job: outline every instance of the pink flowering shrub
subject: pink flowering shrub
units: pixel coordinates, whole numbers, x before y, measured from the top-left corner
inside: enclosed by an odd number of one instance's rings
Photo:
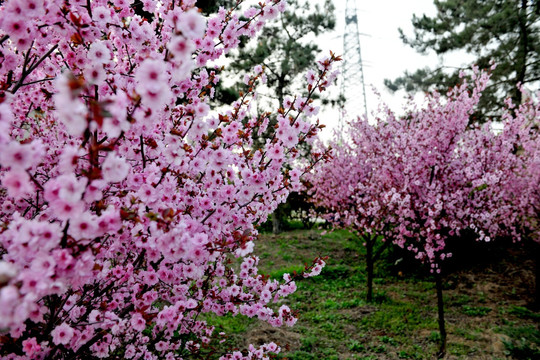
[[[323,170],[310,174],[313,201],[325,211],[325,218],[340,227],[350,227],[363,237],[367,247],[368,274],[372,263],[373,242],[377,236],[381,236],[410,251],[421,261],[429,264],[436,278],[439,302],[439,321],[442,338],[441,352],[444,352],[445,338],[441,282],[439,274],[444,259],[453,255],[447,249],[447,242],[459,236],[467,229],[476,233],[478,240],[488,242],[498,236],[505,235],[519,241],[524,225],[532,222],[522,217],[531,207],[539,179],[534,167],[538,160],[538,153],[532,155],[538,147],[538,136],[533,124],[538,122],[538,103],[529,102],[515,109],[506,111],[503,117],[503,130],[497,134],[489,123],[481,127],[470,127],[470,119],[489,78],[487,73],[475,71],[470,84],[464,77],[462,84],[451,90],[444,99],[437,93],[429,94],[424,107],[419,108],[411,104],[411,109],[403,118],[397,118],[388,108],[383,108],[375,125],[360,119],[350,121],[347,138],[339,137],[331,144],[334,148],[333,159],[323,165]]]
[[[521,115],[511,116],[509,110],[502,118],[502,131],[495,131],[489,122],[481,126],[471,126],[470,118],[487,83],[488,73],[475,73],[470,84],[463,78],[463,84],[450,91],[446,101],[440,100],[438,93],[429,97],[426,108],[410,113],[396,139],[396,171],[394,175],[399,185],[395,187],[396,200],[393,205],[400,225],[395,229],[395,243],[413,252],[418,259],[430,263],[433,272],[439,273],[442,261],[453,254],[445,250],[447,241],[459,236],[465,230],[471,230],[475,232],[479,241],[489,242],[499,236],[508,236],[518,241],[521,235],[523,207],[518,204],[519,195],[513,190],[523,174],[525,157],[514,150],[529,136],[530,127]]]
[[[336,224],[389,238],[396,244],[413,252],[419,260],[429,262],[436,273],[441,260],[452,254],[445,252],[446,241],[467,229],[475,231],[479,240],[489,241],[498,235],[507,234],[519,240],[520,216],[523,207],[517,204],[520,198],[515,188],[522,185],[526,158],[514,150],[524,143],[535,144],[530,135],[531,130],[530,111],[524,116],[520,109],[515,117],[508,110],[503,117],[503,130],[498,134],[489,122],[481,127],[469,126],[470,118],[488,80],[488,73],[475,73],[470,84],[464,78],[462,84],[450,91],[444,101],[438,93],[429,94],[424,108],[418,108],[411,104],[412,108],[403,118],[398,118],[387,108],[383,109],[374,125],[361,119],[351,120],[347,139],[340,138],[333,142],[333,159],[322,165],[325,171],[315,171],[309,178],[313,185],[312,195],[315,202],[327,210],[325,217]]]
[[[390,207],[390,201],[392,197],[392,183],[386,178],[393,170],[394,163],[387,161],[388,147],[388,142],[393,136],[389,127],[383,126],[373,126],[364,119],[358,118],[350,123],[348,128],[342,133],[336,132],[330,143],[333,157],[307,176],[309,199],[317,207],[319,214],[336,228],[349,228],[359,237],[366,249],[366,258],[367,286],[366,301],[373,301],[373,269],[374,263],[387,243],[383,244],[376,252],[376,245],[382,236],[385,241],[391,227],[395,226],[394,209]]]
[[[143,1],[143,9],[154,16],[150,20],[138,16],[126,0],[65,1],[7,0],[0,7],[0,255],[0,353],[3,359],[90,358],[154,359],[193,358],[203,354],[219,336],[203,314],[254,316],[274,326],[295,324],[294,311],[276,303],[296,290],[294,278],[286,274],[281,282],[257,274],[258,258],[250,255],[257,232],[256,228],[299,183],[299,176],[326,156],[318,153],[301,167],[296,161],[298,144],[312,141],[321,126],[309,122],[314,92],[324,90],[336,76],[331,64],[339,59],[332,55],[318,63],[306,96],[279,110],[283,132],[255,149],[252,145],[252,133],[264,131],[268,114],[255,118],[249,109],[257,84],[264,80],[264,69],[258,68],[245,80],[249,89],[231,108],[218,114],[208,106],[220,78],[211,64],[239,44],[239,36],[255,36],[265,22],[284,10],[286,1],[268,0],[242,13],[221,9],[216,16],[206,19],[194,7],[195,0]],[[221,355],[221,359],[261,359],[281,349],[273,343]],[[314,276],[325,263],[317,258],[305,273]],[[284,170],[284,164],[291,164],[296,170]],[[235,266],[234,257],[240,258],[241,266]]]
[[[540,246],[540,228],[539,224],[540,214],[540,132],[538,131],[540,124],[540,93],[532,94],[524,92],[524,96],[526,100],[518,106],[516,106],[510,102],[508,104],[511,111],[505,112],[505,117],[509,122],[515,117],[513,132],[517,134],[518,140],[513,150],[517,154],[523,159],[523,170],[517,180],[512,183],[509,189],[518,199],[516,204],[520,205],[523,224],[529,238],[537,242]],[[540,295],[540,289],[537,289],[537,295]]]
[[[518,134],[518,141],[513,151],[523,159],[523,170],[517,180],[513,181],[509,190],[516,198],[515,203],[522,209],[521,214],[522,227],[525,234],[525,238],[532,246],[531,248],[536,260],[536,266],[534,300],[536,306],[540,308],[540,138],[538,129],[540,125],[540,93],[532,94],[524,92],[524,96],[525,100],[518,107],[509,102],[509,107],[514,111],[508,111],[504,116],[509,119],[516,118],[516,123],[514,132]]]

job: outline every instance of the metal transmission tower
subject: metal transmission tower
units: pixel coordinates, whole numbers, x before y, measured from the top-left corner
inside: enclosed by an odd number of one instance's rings
[[[340,91],[341,96],[345,99],[344,108],[347,117],[351,118],[363,115],[367,117],[367,107],[363,68],[361,52],[356,4],[356,0],[347,0],[345,14],[345,27],[343,37],[343,60],[341,74],[342,81]],[[342,120],[344,115],[341,115]]]

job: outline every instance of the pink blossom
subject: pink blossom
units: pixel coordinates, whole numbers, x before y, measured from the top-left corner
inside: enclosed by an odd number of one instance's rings
[[[190,39],[201,38],[204,34],[206,26],[206,22],[204,18],[200,15],[196,9],[192,9],[182,14],[179,20],[176,24],[178,30],[182,32],[183,35]]]
[[[166,69],[165,64],[159,60],[145,59],[138,68],[136,73],[135,78],[138,84],[138,89],[149,89],[153,91],[157,91],[162,88],[167,79],[166,74]]]
[[[92,62],[85,68],[84,72],[85,78],[89,83],[98,85],[103,82],[106,78],[106,73],[104,69],[102,64],[98,63]]]
[[[31,269],[37,273],[39,273],[47,277],[54,275],[56,263],[54,259],[51,255],[41,253],[33,260],[32,264]]]
[[[143,331],[146,327],[146,322],[140,313],[136,312],[131,318],[131,324],[134,329],[138,331]]]
[[[262,74],[263,73],[263,69],[262,65],[256,65],[253,69],[253,71],[255,74],[256,75]]]
[[[262,299],[264,303],[269,303],[272,297],[271,292],[268,290],[263,290],[261,293],[261,299]]]
[[[87,179],[82,178],[78,178],[73,174],[68,175],[63,175],[51,180],[44,185],[45,193],[44,195],[47,201],[54,202],[58,200],[63,200],[70,203],[77,203],[81,198],[86,186]]]
[[[10,167],[13,169],[20,169],[24,170],[32,166],[34,161],[33,157],[34,155],[31,145],[23,145],[16,141],[13,141],[8,144],[2,148],[2,152],[0,152],[0,164],[5,167]]]
[[[102,41],[98,41],[91,44],[87,56],[90,61],[95,64],[104,64],[108,63],[111,59],[111,54],[105,43],[101,42]]]
[[[282,146],[276,143],[268,148],[267,153],[268,158],[271,159],[275,160],[279,159],[283,156],[284,152]]]
[[[96,220],[95,216],[89,213],[84,212],[70,219],[69,233],[77,240],[84,239],[89,239],[93,238],[96,234]]]
[[[124,180],[127,176],[129,172],[130,168],[129,164],[122,158],[113,153],[109,153],[103,163],[103,179],[108,182],[119,182]]]
[[[41,346],[37,343],[36,337],[32,337],[32,338],[27,339],[22,342],[23,347],[23,351],[24,351],[26,355],[30,357],[41,350]]]
[[[57,326],[52,330],[51,334],[53,338],[53,340],[52,338],[53,343],[58,345],[60,344],[67,345],[70,341],[73,336],[74,332],[73,328],[69,327],[66,323],[62,323],[61,325]]]
[[[22,17],[16,17],[10,16],[12,17],[7,17],[3,19],[3,20],[0,24],[1,28],[6,32],[4,33],[9,33],[15,39],[19,39],[25,37],[27,34],[26,27],[24,21]]]
[[[313,85],[317,80],[317,75],[313,70],[309,70],[306,74],[306,78],[309,85]]]
[[[5,173],[1,179],[0,185],[6,189],[9,196],[15,199],[18,199],[27,195],[31,193],[34,188],[31,182],[29,175],[23,170],[18,169],[14,169]]]
[[[102,6],[98,6],[93,9],[92,14],[93,12],[93,17],[95,20],[105,24],[111,21],[112,20],[111,16],[111,12],[109,8]]]
[[[93,182],[88,185],[84,194],[84,197],[86,201],[90,202],[102,200],[103,192],[107,184],[107,182],[103,180],[94,180]]]
[[[191,55],[195,49],[192,41],[183,36],[176,36],[171,39],[168,45],[168,49],[170,50],[172,54],[181,58],[182,59],[187,57]]]
[[[144,10],[151,13],[155,12],[156,8],[157,5],[155,1],[151,0],[143,0],[143,10]]]
[[[310,269],[312,270],[308,273],[304,273],[304,277],[309,277],[316,276],[320,274],[322,270],[325,265],[325,262],[321,260],[319,260],[317,264]]]

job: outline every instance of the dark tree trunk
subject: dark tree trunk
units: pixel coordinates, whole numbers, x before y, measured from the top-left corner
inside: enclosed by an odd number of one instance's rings
[[[282,232],[283,230],[283,204],[280,204],[276,209],[272,215],[272,233],[274,234],[278,234]]]
[[[533,302],[533,306],[535,310],[539,310],[540,308],[540,243],[537,242],[533,240],[533,244],[532,248],[535,255],[535,290]]]
[[[373,266],[374,268],[373,250],[374,240],[369,236],[365,236],[364,239],[366,243],[366,261],[367,283],[367,293],[366,298],[367,302],[373,302]]]
[[[521,4],[518,15],[519,37],[518,47],[516,59],[516,75],[515,84],[524,84],[526,79],[527,65],[529,50],[528,44],[529,42],[529,34],[530,30],[528,27],[528,7],[527,0],[521,0]],[[514,91],[513,102],[518,107],[522,100],[522,95],[521,90],[514,88],[513,93]]]
[[[445,356],[446,350],[446,346],[447,336],[445,326],[444,311],[443,292],[441,274],[435,274],[436,287],[437,295],[438,319],[440,335],[441,336],[439,353],[438,354],[438,358],[441,359]]]

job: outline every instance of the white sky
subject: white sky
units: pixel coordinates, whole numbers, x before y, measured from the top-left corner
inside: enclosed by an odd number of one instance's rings
[[[427,66],[434,67],[441,63],[435,54],[424,56],[404,44],[399,37],[398,28],[402,28],[406,34],[412,35],[413,29],[411,22],[413,14],[420,16],[424,14],[431,16],[436,13],[432,0],[356,0],[357,11],[366,88],[368,113],[376,109],[379,103],[378,99],[373,93],[370,87],[374,86],[380,93],[384,102],[399,113],[405,103],[404,99],[405,93],[400,91],[393,94],[386,89],[383,82],[385,78],[394,79],[403,74],[405,70],[413,71],[419,68]],[[344,23],[346,0],[334,0],[337,20],[336,29],[333,33],[319,37],[316,41],[320,48],[324,49],[324,55],[330,50],[338,54],[343,54],[343,43],[342,36],[344,29]],[[330,128],[335,126],[340,113],[336,110],[320,112],[320,120]],[[456,54],[445,60],[445,64],[461,65],[467,60],[465,54]],[[339,91],[339,84],[335,91]]]

